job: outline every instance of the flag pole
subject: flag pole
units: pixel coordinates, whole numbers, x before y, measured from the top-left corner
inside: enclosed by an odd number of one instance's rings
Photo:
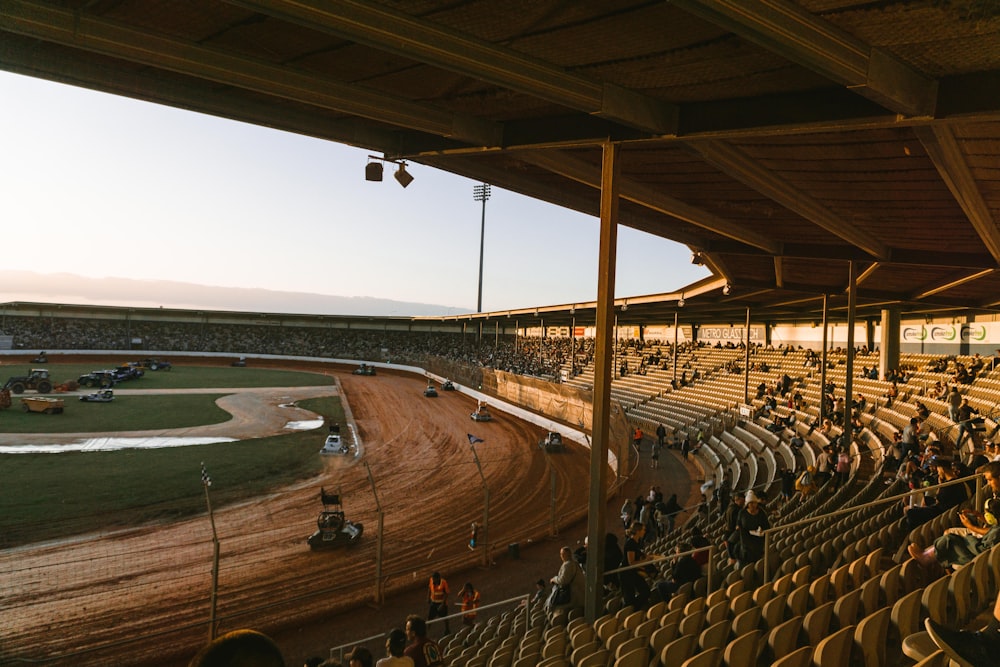
[[[490,562],[490,545],[488,533],[489,527],[489,490],[474,444],[470,444],[475,463],[481,478],[484,492],[484,509],[483,524],[482,528],[483,532],[484,560],[484,565],[489,568]]]
[[[210,598],[210,614],[209,643],[215,639],[216,629],[217,595],[218,585],[220,547],[214,520],[214,514],[210,500],[209,489],[212,483],[211,479],[207,472],[204,462],[201,463],[201,478],[205,493],[206,502],[212,530],[213,542],[213,553],[212,580]]]

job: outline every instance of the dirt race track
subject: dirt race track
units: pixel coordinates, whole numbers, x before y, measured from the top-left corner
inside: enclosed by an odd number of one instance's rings
[[[337,373],[364,444],[359,458],[325,457],[323,476],[242,505],[215,511],[221,558],[217,606],[220,632],[247,626],[280,636],[288,629],[321,626],[338,612],[372,601],[375,583],[377,507],[364,464],[369,464],[384,514],[383,573],[391,621],[375,627],[350,627],[351,636],[328,632],[325,645],[383,631],[417,609],[392,610],[394,596],[425,586],[429,571],[459,572],[483,563],[482,550],[471,552],[466,547],[469,524],[483,518],[484,493],[466,434],[470,432],[486,441],[476,447],[490,493],[489,540],[498,558],[512,541],[526,544],[548,535],[552,492],[548,459],[555,473],[556,514],[562,523],[585,516],[590,452],[572,444],[565,454],[545,457],[536,446],[542,430],[495,410],[492,423],[473,423],[469,417],[475,401],[456,392],[443,392],[435,400],[422,397],[423,378],[381,371],[376,378]],[[48,664],[97,665],[182,665],[207,639],[212,555],[211,527],[206,516],[176,523],[150,526],[0,553],[0,570],[8,574],[0,607],[0,664],[17,664],[23,660]],[[365,523],[365,536],[359,546],[323,552],[310,552],[304,541],[315,527],[319,486],[341,489],[348,519]],[[257,435],[277,433],[286,421],[304,417],[279,406],[291,398],[322,393],[311,387],[303,393],[290,389],[248,392],[244,399],[228,399],[230,409],[242,416],[229,423],[245,437],[247,420],[258,421]],[[452,578],[453,599],[462,584]],[[253,405],[253,419],[240,406]],[[550,554],[552,574],[559,562]],[[183,435],[198,435],[195,429],[183,429]],[[317,451],[324,432],[318,431]]]

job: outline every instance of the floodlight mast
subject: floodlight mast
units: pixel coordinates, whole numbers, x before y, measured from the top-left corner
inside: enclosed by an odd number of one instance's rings
[[[485,217],[486,201],[490,198],[491,192],[491,187],[487,182],[474,186],[474,200],[482,202],[481,232],[480,247],[479,275],[478,288],[477,312],[482,313],[482,293],[483,279],[484,247]]]

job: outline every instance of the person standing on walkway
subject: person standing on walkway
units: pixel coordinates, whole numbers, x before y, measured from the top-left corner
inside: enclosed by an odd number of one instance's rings
[[[480,593],[473,586],[471,582],[465,582],[461,596],[461,610],[463,613],[463,624],[469,626],[474,626],[476,621],[477,612],[476,611],[480,603]]]
[[[438,571],[433,572],[429,581],[429,593],[428,598],[429,608],[427,621],[437,618],[444,618],[448,616],[448,596],[450,592],[447,581],[441,576]],[[444,620],[445,634],[450,634],[449,622]]]
[[[634,431],[633,443],[637,451],[641,452],[641,446],[644,434],[641,428],[637,426]]]
[[[661,423],[656,427],[657,444],[662,448],[666,443],[666,438],[667,432],[665,426]]]

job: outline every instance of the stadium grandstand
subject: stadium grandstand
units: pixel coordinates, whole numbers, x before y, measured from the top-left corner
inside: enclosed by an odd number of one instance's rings
[[[585,430],[591,451],[586,533],[591,545],[605,543],[609,491],[643,466],[652,442],[638,433],[633,448],[623,445],[622,423],[649,433],[662,423],[695,467],[705,501],[672,530],[637,535],[655,561],[625,567],[616,586],[602,584],[612,565],[599,548],[587,554],[585,597],[548,613],[542,604],[488,614],[441,640],[449,667],[674,667],[996,664],[996,602],[1000,593],[1000,545],[959,560],[924,550],[973,510],[983,510],[997,468],[982,467],[997,431],[1000,264],[1000,4],[982,0],[724,2],[719,0],[524,3],[428,0],[418,3],[211,1],[203,3],[10,0],[0,3],[0,68],[363,147],[390,164],[439,168],[599,217],[601,239],[596,300],[440,318],[350,318],[5,304],[0,323],[12,356],[42,348],[53,354],[131,349],[165,354],[319,358],[408,366],[458,380],[508,404],[530,394],[578,411],[545,416]],[[616,230],[622,224],[684,244],[713,276],[669,293],[615,298]],[[724,494],[763,508],[769,523],[740,534],[743,550],[728,551],[735,538],[719,500]],[[672,561],[704,539],[708,553],[695,579],[678,584]],[[913,510],[932,508],[917,499],[969,484],[966,497],[917,524]],[[812,473],[789,495],[785,472]],[[637,577],[652,589],[650,597],[634,595]],[[987,626],[982,636],[955,633]]]

